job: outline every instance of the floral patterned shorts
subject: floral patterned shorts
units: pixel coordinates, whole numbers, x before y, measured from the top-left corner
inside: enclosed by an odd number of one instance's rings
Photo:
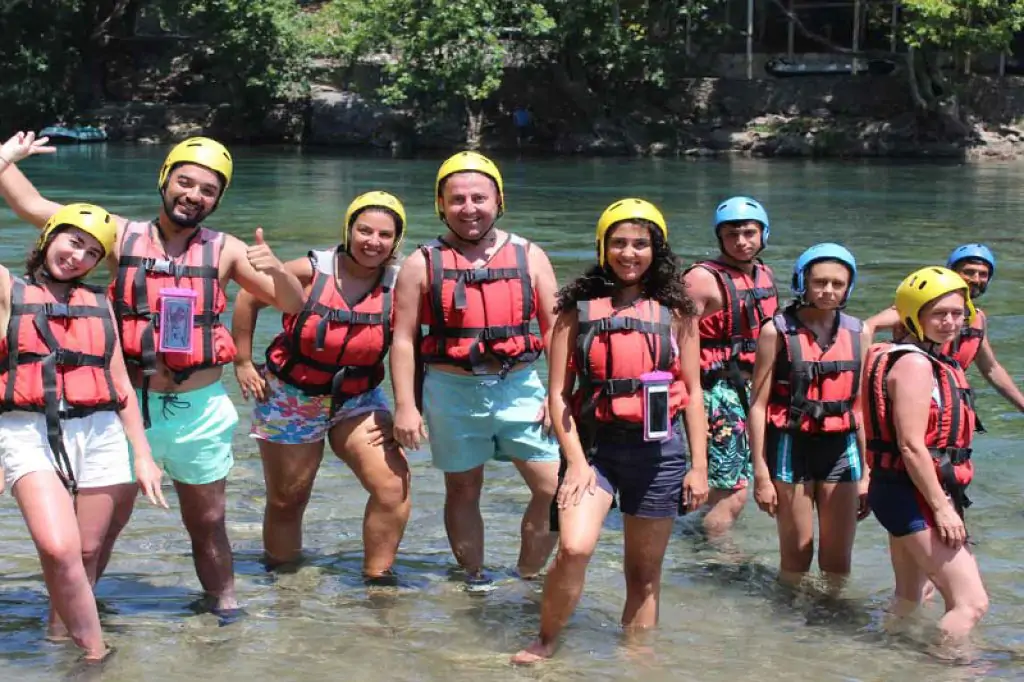
[[[738,393],[725,378],[721,378],[703,392],[705,408],[709,424],[708,441],[708,467],[709,487],[724,490],[737,490],[746,488],[753,477],[753,469],[746,425],[747,418]],[[750,385],[748,381],[746,388],[749,401]]]
[[[331,396],[310,396],[293,386],[264,371],[264,376],[268,385],[267,399],[263,402],[257,402],[253,410],[250,437],[275,443],[288,444],[300,444],[317,442],[325,439],[331,428],[342,421],[371,412],[390,412],[385,393],[380,386],[346,400],[331,419],[330,410]]]

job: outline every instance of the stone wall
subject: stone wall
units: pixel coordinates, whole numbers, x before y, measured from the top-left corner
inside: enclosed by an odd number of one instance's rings
[[[631,97],[628,111],[616,113],[606,103],[562,91],[554,84],[532,74],[512,75],[488,107],[483,146],[490,149],[520,148],[527,153],[551,154],[655,155],[660,154],[711,155],[725,154],[821,156],[944,156],[968,159],[993,157],[1008,158],[1024,154],[1024,78],[974,78],[964,83],[962,104],[975,133],[970,139],[949,138],[915,116],[906,80],[898,74],[887,76],[769,78],[750,80],[695,78],[676,82],[673,95]],[[397,154],[458,147],[463,139],[463,120],[451,114],[426,120],[377,103],[345,87],[345,78],[315,86],[308,101],[278,106],[258,116],[239,116],[226,105],[138,103],[112,104],[88,113],[83,119],[105,126],[113,140],[161,143],[200,133],[231,141],[264,142],[388,149]],[[530,106],[535,123],[518,142],[510,114],[515,106]]]

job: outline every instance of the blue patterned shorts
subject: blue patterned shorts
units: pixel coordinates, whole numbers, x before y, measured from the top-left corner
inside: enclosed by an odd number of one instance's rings
[[[346,400],[331,419],[330,412],[331,396],[310,396],[293,386],[264,371],[264,376],[268,385],[267,401],[257,402],[253,410],[250,437],[275,443],[288,444],[300,444],[317,442],[325,439],[331,428],[342,421],[371,412],[391,412],[384,392],[380,386]]]

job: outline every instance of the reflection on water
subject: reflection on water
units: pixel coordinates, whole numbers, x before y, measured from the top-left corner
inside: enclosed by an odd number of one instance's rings
[[[933,604],[901,634],[886,633],[884,613],[892,578],[883,533],[873,519],[860,524],[850,588],[839,601],[793,593],[775,584],[775,525],[751,503],[740,522],[731,552],[707,548],[682,519],[666,560],[660,630],[627,640],[618,627],[624,588],[621,573],[622,520],[613,511],[588,575],[586,590],[555,661],[531,670],[512,670],[507,658],[536,635],[541,586],[513,579],[520,515],[528,495],[510,465],[490,465],[483,504],[488,529],[487,562],[499,588],[486,595],[468,595],[451,573],[452,561],[443,528],[443,483],[425,451],[412,454],[414,509],[398,563],[399,587],[369,590],[360,582],[361,520],[365,497],[352,475],[336,460],[326,460],[306,517],[307,561],[293,573],[267,574],[260,561],[263,490],[256,447],[245,435],[248,407],[241,404],[242,422],[229,489],[229,530],[236,553],[237,585],[250,617],[227,628],[187,608],[200,592],[177,511],[161,512],[141,500],[98,591],[104,625],[118,651],[103,670],[81,671],[69,646],[44,642],[46,599],[35,554],[11,496],[0,497],[0,679],[193,680],[309,679],[394,680],[679,680],[932,680],[1019,679],[1024,665],[1024,599],[1018,575],[1022,542],[1021,469],[1016,439],[1024,422],[974,375],[988,435],[980,439],[970,521],[993,607],[979,630],[976,663],[950,667],[925,653],[941,605]],[[604,206],[621,196],[641,196],[660,204],[669,220],[673,246],[689,260],[710,254],[714,246],[709,217],[716,202],[731,193],[750,193],[765,202],[773,221],[766,259],[779,273],[783,291],[793,258],[814,241],[840,240],[855,252],[862,270],[851,312],[863,316],[888,304],[898,281],[917,265],[940,261],[959,242],[983,240],[993,245],[1000,261],[998,276],[985,299],[993,343],[1010,374],[1024,374],[1021,309],[1015,294],[1024,247],[1016,237],[1023,172],[1018,166],[945,166],[643,160],[563,160],[515,162],[503,161],[510,213],[502,223],[545,246],[563,280],[581,271],[592,257],[593,224]],[[357,193],[379,187],[398,193],[410,211],[411,245],[428,239],[441,227],[433,213],[431,191],[437,160],[409,161],[239,149],[236,178],[214,223],[248,240],[258,223],[280,256],[292,258],[335,241],[344,206]],[[123,215],[146,218],[154,211],[156,172],[163,149],[103,147],[64,148],[56,158],[34,159],[24,165],[50,199],[93,201]],[[16,267],[35,231],[0,212],[0,262]],[[262,348],[279,327],[279,316],[265,312],[256,337]]]

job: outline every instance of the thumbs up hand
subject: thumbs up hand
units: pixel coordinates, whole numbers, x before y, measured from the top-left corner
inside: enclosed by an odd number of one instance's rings
[[[283,265],[280,260],[276,257],[270,247],[264,240],[262,227],[257,227],[255,234],[255,240],[253,245],[247,247],[247,257],[250,264],[256,271],[271,274],[283,272]]]

